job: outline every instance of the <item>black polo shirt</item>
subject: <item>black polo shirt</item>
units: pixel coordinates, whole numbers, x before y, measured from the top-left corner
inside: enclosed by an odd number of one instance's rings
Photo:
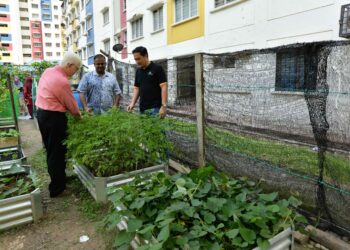
[[[162,104],[161,95],[161,91],[160,84],[168,81],[167,80],[165,73],[163,69],[160,65],[151,62],[146,69],[138,68],[135,76],[135,85],[133,86],[139,87],[140,93],[140,110],[141,112],[148,109],[155,108],[160,108]]]

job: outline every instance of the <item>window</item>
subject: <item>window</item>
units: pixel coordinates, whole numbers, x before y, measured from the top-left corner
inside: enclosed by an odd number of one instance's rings
[[[190,18],[198,15],[198,11],[197,0],[175,0],[175,23],[177,23]]]
[[[56,43],[56,47],[60,47],[60,43]]]
[[[41,47],[41,43],[34,43],[34,47],[39,48]]]
[[[81,36],[81,29],[79,25],[77,28],[77,37],[80,38]]]
[[[45,37],[50,38],[51,38],[51,33],[45,33]]]
[[[81,50],[83,51],[82,55],[82,59],[85,60],[86,58],[86,48],[85,47]]]
[[[125,30],[124,33],[124,44],[126,47],[128,42],[127,37],[127,30]]]
[[[51,26],[51,24],[44,24],[45,29],[46,28],[50,28]]]
[[[10,53],[4,53],[1,55],[6,56],[10,56]]]
[[[38,4],[32,4],[32,6],[31,4],[32,8],[38,8]]]
[[[237,1],[235,0],[215,0],[215,8],[225,5],[232,2]]]
[[[26,26],[21,26],[21,29],[24,30],[29,30],[30,28]]]
[[[90,19],[87,19],[86,24],[86,29],[88,32],[91,28],[92,30],[92,18],[88,18]]]
[[[54,15],[54,19],[57,20],[58,20],[58,15]]]
[[[2,23],[1,22],[0,27],[8,27],[8,24]]]
[[[39,18],[39,14],[32,14],[32,18],[36,19]]]
[[[59,29],[59,25],[57,24],[55,24],[55,28],[58,29]]]
[[[52,52],[46,52],[46,56],[50,56],[48,57],[52,56]]]
[[[20,17],[20,20],[23,21],[29,21],[29,18],[27,17]]]
[[[31,54],[23,54],[23,56],[27,58],[31,58]]]
[[[1,46],[4,47],[9,47],[11,45],[7,43],[2,43]]]
[[[24,35],[23,34],[22,39],[30,39],[30,36]]]
[[[109,22],[109,9],[107,9],[107,10],[103,12],[103,21],[104,25],[108,24]]]
[[[19,2],[27,3],[29,1],[27,0],[19,0]]]
[[[350,4],[346,4],[348,5],[343,5],[341,11],[340,25],[340,29],[339,36],[341,37],[350,38]]]
[[[126,10],[127,6],[127,0],[125,0],[123,1],[124,7],[124,12]]]
[[[215,69],[236,68],[235,67],[235,65],[236,61],[234,56],[230,55],[225,55],[227,56],[217,56],[213,58],[213,65]]]
[[[61,36],[59,34],[55,34],[55,38],[59,38]]]
[[[32,23],[32,28],[40,28],[40,23]]]
[[[52,43],[45,43],[45,46],[50,47],[52,46]]]
[[[55,5],[54,8],[54,10],[58,10],[58,6]]]
[[[317,71],[317,62],[313,63],[311,61],[313,60],[308,60],[308,57],[303,48],[299,49],[291,49],[283,51],[277,53],[276,70],[276,85],[275,89],[278,91],[302,91],[306,89],[314,89],[315,87]],[[305,81],[306,76],[306,69],[308,73],[307,75],[308,79],[309,80]]]
[[[5,14],[0,14],[0,17],[3,18],[7,18],[7,15]]]
[[[61,56],[61,53],[60,52],[56,52],[56,56]]]
[[[104,42],[104,50],[106,53],[110,53],[110,40],[109,39],[105,41]]]
[[[50,4],[44,3],[42,5],[43,9],[50,9]]]
[[[20,11],[27,12],[28,12],[28,8],[20,8]]]
[[[35,52],[34,56],[35,54],[35,57],[41,57],[42,55],[42,53],[40,52]]]
[[[43,17],[43,19],[47,20],[51,19],[51,15],[47,14],[44,14]]]
[[[40,38],[41,36],[41,34],[39,33],[34,33],[33,36],[35,38]]]
[[[94,52],[93,45],[89,45],[87,48],[87,56],[90,57],[94,56]]]
[[[143,18],[139,18],[138,20],[132,22],[132,39],[136,39],[142,37],[143,35]]]
[[[159,30],[163,28],[163,7],[162,7],[154,11],[153,12],[153,30],[155,31]]]
[[[31,45],[24,45],[21,47],[26,48],[27,48],[31,49]]]

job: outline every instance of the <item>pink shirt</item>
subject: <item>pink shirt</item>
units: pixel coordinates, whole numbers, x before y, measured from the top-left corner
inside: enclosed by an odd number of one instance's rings
[[[36,102],[36,106],[44,110],[63,112],[65,112],[68,110],[74,115],[78,115],[80,112],[78,106],[71,90],[67,75],[60,66],[56,66],[45,70],[41,77],[39,81]]]

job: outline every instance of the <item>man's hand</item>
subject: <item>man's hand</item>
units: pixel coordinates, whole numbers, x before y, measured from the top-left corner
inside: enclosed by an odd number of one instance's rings
[[[131,103],[127,108],[127,112],[132,112],[132,111],[134,107],[133,103],[132,105]]]
[[[161,119],[165,118],[167,112],[167,108],[165,106],[161,106],[159,113]]]

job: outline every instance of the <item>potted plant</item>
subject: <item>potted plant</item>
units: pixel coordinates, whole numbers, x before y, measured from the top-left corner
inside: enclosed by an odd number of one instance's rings
[[[115,240],[115,246],[119,249],[127,249],[131,246],[140,250],[151,249],[246,249],[278,249],[273,246],[284,245],[286,249],[290,249],[293,243],[292,234],[293,221],[305,221],[304,217],[295,213],[293,209],[301,204],[294,196],[287,199],[278,199],[278,193],[265,194],[251,182],[246,179],[232,179],[223,174],[218,172],[212,167],[206,167],[197,170],[193,170],[188,174],[178,174],[171,176],[161,173],[151,175],[149,181],[145,181],[141,178],[137,178],[126,186],[119,187],[111,197],[116,209],[112,209],[109,214],[104,220],[104,224],[109,228],[118,227],[120,231]]]
[[[81,180],[96,200],[100,202],[107,202],[107,187],[115,185],[122,185],[132,180],[134,176],[147,172],[167,171],[166,157],[166,153],[170,146],[165,134],[161,123],[159,119],[145,116],[141,116],[120,111],[114,110],[108,114],[96,116],[87,116],[80,120],[69,119],[69,124],[67,144],[68,152],[68,158],[73,159],[75,171]]]

